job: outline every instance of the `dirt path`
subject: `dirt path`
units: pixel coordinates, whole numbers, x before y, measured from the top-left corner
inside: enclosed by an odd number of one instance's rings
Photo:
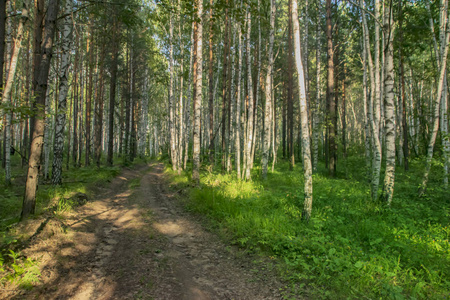
[[[42,269],[41,284],[30,292],[8,295],[7,298],[20,299],[28,298],[63,299],[200,299],[280,299],[281,284],[275,280],[271,271],[258,269],[251,262],[251,258],[223,244],[212,234],[208,232],[190,215],[183,211],[176,196],[170,193],[166,187],[162,163],[154,163],[147,167],[126,170],[111,182],[109,187],[99,188],[97,194],[102,196],[78,209],[65,221],[69,227],[68,233],[61,233],[56,223],[48,225],[45,234],[52,237],[37,241],[24,252],[29,257],[39,258],[43,262]],[[135,187],[140,178],[140,186],[129,189],[130,181]]]

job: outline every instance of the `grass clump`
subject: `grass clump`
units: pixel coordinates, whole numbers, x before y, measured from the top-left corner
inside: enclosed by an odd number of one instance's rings
[[[390,299],[442,299],[449,297],[450,285],[450,212],[445,192],[439,188],[440,177],[431,177],[427,198],[418,198],[417,190],[421,176],[423,161],[417,160],[411,162],[411,171],[406,173],[398,169],[394,199],[391,208],[371,200],[369,186],[364,177],[365,172],[363,159],[353,157],[347,160],[345,170],[334,179],[329,179],[323,165],[314,176],[313,216],[308,224],[300,220],[303,204],[303,179],[301,167],[297,166],[292,172],[286,162],[281,162],[265,182],[259,179],[260,170],[257,166],[252,174],[253,182],[237,181],[235,174],[224,175],[217,172],[202,172],[200,189],[191,189],[188,208],[207,217],[212,225],[234,243],[250,250],[279,258],[283,262],[279,272],[295,286],[308,286],[307,295],[315,298]],[[174,173],[172,185],[187,186],[190,178],[186,175],[177,177]]]
[[[24,247],[33,232],[21,232],[26,229],[15,225],[19,222],[24,192],[26,167],[20,168],[20,158],[12,157],[12,185],[4,185],[4,172],[0,176],[0,184],[4,190],[0,190],[0,286],[9,283],[24,289],[31,289],[39,280],[39,262],[26,257],[22,255],[20,249]],[[84,168],[72,168],[63,172],[63,184],[59,186],[54,186],[47,180],[40,178],[39,186],[36,197],[36,212],[31,221],[44,224],[55,215],[59,218],[63,218],[62,213],[82,204],[92,196],[91,188],[105,185],[120,173],[120,167],[99,167],[92,166]]]

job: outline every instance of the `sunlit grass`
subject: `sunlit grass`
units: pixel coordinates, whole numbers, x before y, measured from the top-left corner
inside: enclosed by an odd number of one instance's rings
[[[298,164],[293,171],[289,171],[287,162],[282,161],[273,173],[269,172],[267,181],[261,182],[257,167],[252,174],[253,182],[237,181],[235,174],[221,174],[218,170],[201,173],[201,189],[191,189],[188,209],[208,217],[212,226],[225,235],[228,240],[249,250],[277,257],[283,262],[280,272],[295,285],[307,284],[309,293],[316,298],[338,298],[429,299],[441,299],[449,297],[450,279],[450,210],[446,194],[441,187],[439,174],[432,173],[426,198],[417,197],[417,191],[423,172],[423,160],[411,161],[411,171],[405,172],[398,167],[394,199],[391,207],[370,199],[370,188],[365,177],[366,171],[363,158],[351,158],[346,161],[346,170],[340,170],[336,179],[328,178],[326,170],[322,165],[314,176],[314,191],[313,216],[308,224],[300,220],[303,206],[303,182],[301,168]],[[178,176],[172,173],[172,184],[186,187],[190,181],[187,175]]]

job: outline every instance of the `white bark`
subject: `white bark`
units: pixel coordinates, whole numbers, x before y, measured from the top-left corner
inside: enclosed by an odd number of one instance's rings
[[[66,116],[67,96],[69,88],[68,78],[69,76],[70,56],[72,28],[71,16],[72,10],[72,0],[66,0],[65,9],[64,13],[65,13],[62,35],[62,57],[59,77],[60,77],[58,105],[58,113],[56,123],[54,153],[52,168],[52,182],[54,185],[58,185],[62,183],[62,166],[63,160],[64,138],[64,132],[66,120]]]
[[[172,166],[173,171],[177,171],[178,164],[177,161],[176,132],[175,134],[175,114],[173,90],[174,73],[173,58],[173,25],[172,18],[170,18],[169,25],[169,77],[170,75],[169,82],[168,92],[169,104],[169,118],[168,122],[170,139],[169,144],[170,142],[170,154]]]
[[[385,126],[386,134],[385,140],[386,146],[386,165],[382,199],[389,205],[391,204],[394,190],[395,168],[395,105],[394,82],[394,60],[393,49],[394,29],[395,25],[393,19],[392,11],[385,9],[384,14],[384,27],[385,45],[387,46],[385,49],[385,69],[384,73],[385,77],[384,81],[385,103],[385,112],[386,128]]]
[[[304,206],[302,214],[303,219],[307,220],[311,217],[312,203],[313,197],[312,168],[311,159],[310,140],[306,93],[306,89],[300,42],[300,34],[298,18],[298,9],[297,0],[292,0],[292,14],[293,26],[295,62],[298,76],[299,102],[300,110],[301,128],[302,156],[304,176]]]
[[[247,53],[247,68],[248,78],[247,82],[248,98],[247,134],[246,138],[245,147],[245,178],[247,181],[251,180],[251,154],[252,150],[253,130],[253,86],[252,82],[251,61],[252,61],[251,56],[250,37],[251,39],[251,13],[249,7],[247,7],[247,43],[246,47]]]
[[[431,167],[431,163],[433,156],[433,152],[436,139],[439,127],[439,120],[441,104],[443,98],[445,83],[447,59],[448,54],[449,40],[450,35],[448,23],[448,17],[445,12],[445,17],[441,18],[441,29],[445,38],[441,46],[441,57],[439,67],[439,76],[437,94],[434,98],[434,102],[433,123],[430,140],[429,140],[427,153],[426,164],[426,168],[422,182],[422,184],[419,191],[419,195],[423,195],[425,193],[428,181],[428,178]],[[441,6],[447,7],[448,0],[442,0],[446,3],[441,3]]]
[[[242,71],[241,73],[242,65],[242,37],[241,24],[239,23],[237,24],[238,38],[238,57],[237,80],[236,103],[235,128],[235,158],[237,177],[239,180],[241,177],[241,146],[240,148],[241,140],[241,126],[242,122],[241,117],[241,91]]]
[[[275,17],[275,13],[276,7],[275,0],[271,0],[270,5],[270,26],[269,39],[268,60],[268,64],[266,76],[265,97],[264,124],[264,139],[263,143],[262,164],[262,178],[265,179],[267,178],[267,172],[269,155],[270,145],[272,117],[272,84],[273,62],[273,53],[274,35]]]

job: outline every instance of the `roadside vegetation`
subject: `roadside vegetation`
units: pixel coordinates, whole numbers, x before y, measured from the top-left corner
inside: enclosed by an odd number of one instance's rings
[[[189,198],[187,209],[207,217],[208,224],[229,241],[252,252],[278,259],[280,274],[291,283],[291,288],[301,295],[317,298],[351,299],[444,299],[449,297],[450,285],[450,209],[448,205],[448,194],[441,186],[442,178],[432,173],[428,192],[425,197],[418,197],[417,192],[424,166],[424,160],[411,160],[411,171],[396,170],[396,193],[390,208],[385,203],[371,201],[370,187],[365,178],[364,158],[349,157],[335,179],[328,178],[326,170],[322,164],[314,176],[314,214],[308,223],[301,220],[303,205],[303,177],[299,164],[290,172],[287,161],[280,161],[273,173],[269,172],[267,180],[260,180],[260,166],[255,166],[251,182],[237,180],[235,174],[221,174],[219,166],[212,171],[210,166],[205,166],[201,176],[201,188],[192,189],[189,169],[179,177],[168,167],[166,172],[170,174],[175,189],[188,189]]]

